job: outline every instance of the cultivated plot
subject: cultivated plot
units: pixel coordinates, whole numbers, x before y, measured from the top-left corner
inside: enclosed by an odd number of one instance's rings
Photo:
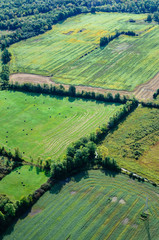
[[[0,145],[13,152],[14,152],[14,148],[18,148],[22,154],[23,158],[29,162],[33,157],[34,162],[40,157],[43,161],[50,156],[52,160],[56,160],[65,153],[65,151],[68,145],[81,137],[85,136],[92,132],[101,125],[108,122],[109,118],[123,106],[119,104],[107,104],[100,102],[79,99],[60,97],[53,97],[46,95],[39,95],[27,93],[0,91],[0,110],[1,114],[0,123]]]
[[[147,183],[140,183],[130,179],[122,174],[114,176],[111,172],[92,171],[94,170],[77,175],[68,183],[61,182],[53,187],[50,192],[45,193],[34,206],[26,218],[20,220],[10,228],[4,240],[14,239],[18,240],[22,239],[27,240],[37,239],[58,240],[64,239],[81,240],[89,239],[110,240],[121,240],[125,239],[134,240],[140,240],[147,239],[156,240],[159,234],[159,230],[158,226],[159,222],[159,216],[158,199],[159,201],[158,189]],[[148,200],[148,207],[149,217],[146,221],[141,220],[141,213],[145,210],[146,200],[146,196]]]
[[[51,76],[53,81],[68,84],[83,85],[113,89],[133,91],[137,86],[151,79],[158,72],[159,66],[158,56],[159,52],[158,44],[159,26],[154,23],[145,23],[146,15],[140,14],[99,13],[95,14],[82,14],[68,19],[61,24],[54,25],[52,30],[42,35],[22,41],[11,46],[9,51],[13,54],[10,68],[12,72],[24,72]],[[117,31],[135,31],[139,36],[132,37],[128,36],[121,36],[110,43],[104,48],[99,47],[100,37],[107,36],[113,34]],[[130,22],[129,19],[134,19],[136,22]]]
[[[159,156],[158,152],[159,132],[159,126],[158,122],[159,116],[159,109],[152,109],[139,106],[134,112],[130,114],[124,122],[120,124],[116,130],[108,135],[105,139],[103,143],[108,149],[108,155],[114,157],[117,162],[121,167],[126,168],[131,171],[135,172],[148,178],[149,179],[159,182]]]

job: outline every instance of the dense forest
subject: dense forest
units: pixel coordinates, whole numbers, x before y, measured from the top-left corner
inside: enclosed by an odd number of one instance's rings
[[[17,0],[13,1],[5,0],[0,0],[0,30],[6,31],[6,34],[2,34],[0,38],[1,46],[3,48],[21,40],[41,34],[48,30],[52,29],[52,25],[64,20],[69,17],[74,16],[81,13],[86,13],[91,12],[93,15],[96,11],[111,12],[126,12],[139,14],[140,13],[150,13],[153,20],[159,22],[159,0],[153,0],[145,1],[147,0],[132,1],[134,0],[129,1],[115,0],[116,1],[108,0],[75,0],[64,0],[60,1],[54,0]]]

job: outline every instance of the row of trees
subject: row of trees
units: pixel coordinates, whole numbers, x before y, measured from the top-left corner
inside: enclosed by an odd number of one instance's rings
[[[12,1],[6,0],[0,6],[0,30],[8,30],[10,31],[0,37],[1,46],[8,46],[12,44],[21,40],[29,38],[45,32],[52,29],[52,25],[56,23],[69,17],[74,16],[81,13],[86,13],[88,12],[95,13],[95,11],[113,12],[148,13],[154,13],[153,17],[155,21],[159,21],[158,13],[159,9],[159,5],[158,0],[153,0],[148,1],[142,0],[134,2],[133,0],[132,1],[108,0],[96,0],[98,1],[90,0],[89,1],[83,0],[84,1],[76,0],[65,0],[61,1],[53,0],[46,0],[36,1],[28,0],[30,1],[21,0],[19,3],[19,0]]]
[[[65,155],[60,163],[53,164],[51,172],[52,178],[57,179],[64,179],[83,170],[85,170],[93,167],[94,166],[101,168],[101,167],[105,169],[115,171],[119,173],[121,169],[113,158],[112,159],[108,156],[104,157],[100,153],[99,149],[95,143],[88,138],[84,137],[86,138],[82,138],[68,147],[66,155]]]
[[[0,7],[0,20],[2,21],[9,20],[17,18],[22,18],[24,17],[48,13],[56,9],[62,9],[72,7],[81,7],[86,8],[93,11],[94,13],[94,9],[105,8],[105,10],[110,11],[132,12],[137,13],[153,13],[159,10],[158,5],[159,7],[158,0],[151,0],[147,1],[143,0],[136,1],[130,0],[123,1],[119,0],[95,0],[97,1],[91,0],[82,0],[84,1],[76,0],[63,0],[59,1],[55,0],[37,0],[36,2],[32,0],[27,1],[23,0],[20,1],[18,0],[11,1],[7,0],[1,0]]]
[[[14,218],[20,216],[28,208],[32,206],[40,197],[46,191],[51,187],[51,183],[54,183],[56,180],[63,179],[82,170],[85,170],[94,166],[118,172],[121,172],[119,167],[114,159],[109,157],[107,153],[107,148],[103,146],[96,146],[107,133],[128,115],[137,105],[137,100],[132,101],[127,101],[125,105],[111,118],[107,125],[104,125],[100,128],[96,129],[96,131],[89,136],[80,139],[67,148],[66,155],[61,159],[59,163],[53,163],[51,167],[51,177],[48,182],[44,184],[37,190],[32,194],[27,197],[23,197],[20,201],[12,202],[5,196],[1,196],[0,201],[0,231],[4,230],[10,223]],[[14,159],[19,162],[23,161],[20,153],[18,149],[15,150],[15,154],[8,152],[2,147],[0,150],[0,154]],[[76,95],[75,88],[71,86],[69,90],[71,95]],[[47,168],[50,169],[50,161],[48,160]]]
[[[128,102],[109,120],[108,124],[103,125],[101,128],[97,128],[95,132],[90,134],[90,136],[82,138],[74,143],[70,146],[67,149],[67,150],[66,154],[60,162],[61,163],[55,163],[52,165],[52,169],[51,174],[53,178],[58,179],[62,179],[67,177],[82,170],[84,170],[94,166],[95,165],[99,167],[103,167],[103,168],[119,172],[121,170],[120,169],[115,160],[110,158],[107,154],[107,150],[106,147],[102,146],[98,147],[97,144],[99,144],[102,139],[109,133],[109,131],[119,124],[127,115],[137,107],[138,103],[135,100]]]
[[[151,102],[142,102],[142,106],[144,107],[155,108],[159,109],[159,103]]]
[[[105,94],[99,94],[99,93],[83,91],[79,92],[76,91],[76,87],[71,85],[70,86],[68,90],[66,90],[63,86],[63,85],[56,86],[45,84],[42,85],[38,84],[34,85],[30,83],[19,84],[18,82],[14,83],[9,83],[7,87],[6,88],[10,90],[26,92],[31,92],[47,94],[54,95],[64,96],[75,97],[80,98],[89,99],[106,102],[110,102],[121,103],[125,104],[129,98],[126,96],[121,97],[119,93],[115,94],[114,96],[110,93],[103,95]]]
[[[111,35],[107,37],[101,37],[100,40],[100,47],[103,47],[107,45],[108,43],[116,38],[117,38],[121,35],[136,36],[138,35],[134,32],[132,31],[123,31],[119,32],[117,31],[115,35]]]
[[[9,79],[9,74],[10,74],[8,62],[9,63],[11,59],[11,53],[7,50],[9,49],[4,48],[2,52],[1,58],[2,64],[2,72],[0,73],[0,77],[2,81],[2,88],[6,88],[7,85],[8,87]]]

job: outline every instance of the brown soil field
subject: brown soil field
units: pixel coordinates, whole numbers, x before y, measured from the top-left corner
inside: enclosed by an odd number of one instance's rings
[[[77,91],[83,91],[81,90],[95,92],[104,94],[109,92],[113,94],[114,96],[116,93],[120,93],[121,96],[125,95],[130,97],[135,96],[137,99],[142,100],[151,100],[153,96],[153,94],[159,87],[159,71],[153,78],[146,83],[137,86],[135,90],[131,92],[127,91],[106,89],[102,88],[86,86],[80,86],[82,85],[76,86]],[[14,74],[10,75],[10,82],[28,83],[39,84],[37,83],[42,84],[47,83],[45,84],[50,84],[58,86],[59,84],[56,83],[49,77],[38,75],[22,73],[16,73],[18,74]],[[66,90],[67,89],[69,88],[69,85],[63,84]]]

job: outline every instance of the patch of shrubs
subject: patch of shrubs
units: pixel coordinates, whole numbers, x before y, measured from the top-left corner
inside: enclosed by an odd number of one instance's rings
[[[159,94],[159,89],[157,89],[157,91],[153,94],[153,98],[156,99]]]
[[[125,104],[125,103],[130,99],[126,96],[121,97],[119,93],[115,94],[115,96],[114,97],[111,93],[107,93],[106,95],[93,92],[84,91],[78,92],[76,91],[76,87],[71,85],[70,86],[68,90],[65,90],[65,89],[62,85],[58,86],[56,86],[45,84],[42,85],[38,84],[35,85],[30,83],[19,84],[17,81],[15,84],[10,82],[6,88],[10,90],[17,91],[26,92],[30,92],[46,94],[53,95],[64,96],[80,98],[89,99],[99,101],[108,102],[112,102]]]

